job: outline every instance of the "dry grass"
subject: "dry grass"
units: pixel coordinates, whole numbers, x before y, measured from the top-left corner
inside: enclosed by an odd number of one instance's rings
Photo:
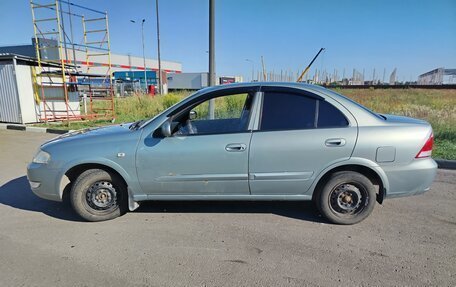
[[[439,90],[417,89],[408,89],[404,90],[396,89],[384,89],[380,90],[368,89],[363,90],[349,89],[339,90],[336,91],[349,97],[376,112],[408,116],[425,120],[431,123],[434,128],[436,135],[439,139],[443,139],[456,140],[456,90]]]
[[[433,153],[433,157],[456,160],[456,90],[403,89],[365,89],[361,90],[353,89],[336,89],[336,91],[349,97],[378,113],[386,113],[407,116],[426,120],[432,125],[436,143]]]

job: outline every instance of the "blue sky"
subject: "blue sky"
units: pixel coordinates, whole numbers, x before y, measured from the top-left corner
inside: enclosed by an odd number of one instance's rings
[[[323,1],[275,0],[216,0],[216,62],[218,75],[243,75],[249,80],[253,64],[244,59],[254,60],[256,71],[260,65],[260,56],[264,56],[266,68],[280,73],[281,69],[295,72],[305,67],[321,46],[327,50],[315,63],[310,73],[316,68],[333,72],[336,68],[340,76],[344,68],[349,76],[353,68],[366,71],[366,78],[371,78],[373,69],[381,75],[385,67],[387,75],[397,66],[399,81],[414,79],[420,74],[437,67],[456,68],[456,0],[415,1],[343,1],[327,0]],[[184,71],[207,71],[208,61],[208,0],[160,0],[160,14],[162,58],[182,62]],[[129,22],[130,19],[145,19],[146,55],[156,59],[155,0],[95,0],[72,0],[72,2],[109,12],[112,52],[142,56],[140,26]],[[33,33],[29,0],[0,0],[0,45],[19,44],[29,44]],[[42,2],[49,2],[52,0],[38,0]]]

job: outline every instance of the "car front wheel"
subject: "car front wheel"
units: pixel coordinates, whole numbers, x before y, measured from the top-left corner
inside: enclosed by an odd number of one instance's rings
[[[363,175],[359,173],[351,171],[342,171],[334,173],[319,191],[315,199],[317,207],[323,216],[333,223],[346,225],[358,223],[368,217],[374,208],[376,200],[376,191],[375,187],[369,179]]]
[[[127,192],[125,183],[116,175],[100,169],[92,169],[84,172],[77,178],[72,187],[71,194],[71,203],[75,211],[84,219],[88,221],[101,221],[115,218],[125,213],[126,209]]]

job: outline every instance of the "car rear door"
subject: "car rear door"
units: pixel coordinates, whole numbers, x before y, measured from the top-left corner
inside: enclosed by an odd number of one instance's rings
[[[357,135],[357,126],[355,121],[345,108],[330,98],[323,97],[307,91],[291,88],[262,86],[261,111],[257,129],[253,133],[250,146],[249,165],[249,181],[251,194],[262,195],[294,195],[306,193],[316,177],[324,168],[336,162],[349,159],[355,146]]]

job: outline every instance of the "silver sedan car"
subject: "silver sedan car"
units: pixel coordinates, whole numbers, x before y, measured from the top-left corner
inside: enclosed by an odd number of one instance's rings
[[[85,220],[98,221],[111,219],[138,208],[140,202],[150,200],[244,200],[255,201],[268,200],[314,201],[320,212],[330,222],[340,224],[354,224],[366,218],[372,211],[377,202],[382,203],[383,199],[418,194],[427,191],[434,179],[437,166],[431,155],[433,144],[433,130],[427,122],[412,118],[375,113],[341,95],[318,86],[294,83],[247,83],[218,86],[200,90],[151,119],[131,123],[77,131],[63,135],[42,145],[28,168],[28,178],[33,192],[42,198],[58,201],[68,195],[75,211]]]

